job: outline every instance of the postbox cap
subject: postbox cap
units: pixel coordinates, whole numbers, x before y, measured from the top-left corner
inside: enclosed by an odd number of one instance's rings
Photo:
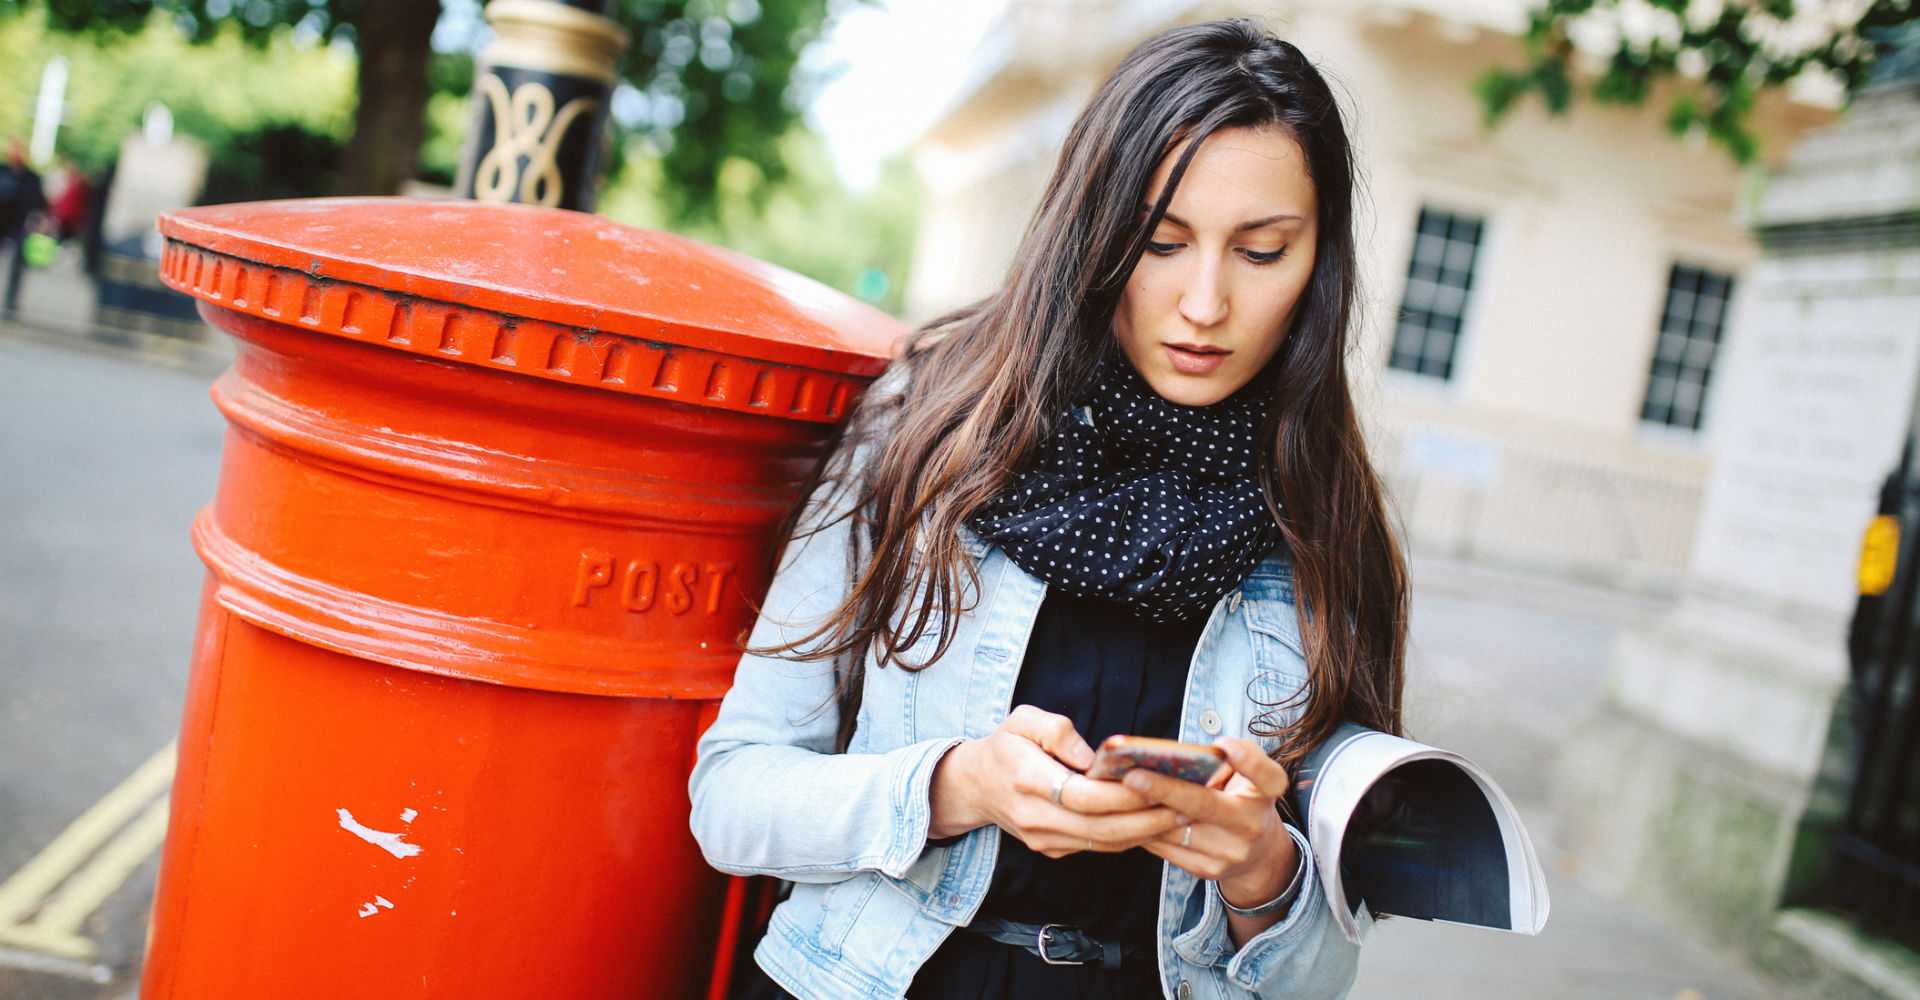
[[[882,371],[904,325],[878,310],[791,271],[704,243],[579,212],[451,199],[331,198],[216,205],[163,213],[158,227],[175,253],[161,263],[165,282],[214,304],[390,346],[580,381],[588,363],[548,361],[563,347],[601,337],[639,342],[663,357],[681,351],[867,380]],[[470,312],[507,338],[469,350],[454,333],[448,310]],[[514,345],[507,336],[526,327],[552,329]],[[604,368],[619,352],[602,351],[595,362]]]

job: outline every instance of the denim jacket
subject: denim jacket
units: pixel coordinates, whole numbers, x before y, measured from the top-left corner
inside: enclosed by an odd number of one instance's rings
[[[703,735],[690,783],[693,833],[711,865],[731,874],[772,876],[795,883],[792,894],[776,908],[755,957],[772,978],[801,1000],[901,998],[921,965],[955,929],[970,922],[990,888],[1000,838],[998,827],[983,826],[947,846],[928,845],[931,776],[942,755],[962,740],[987,736],[1008,716],[1015,681],[1046,585],[970,533],[962,539],[979,570],[973,610],[952,620],[953,640],[942,660],[918,672],[867,664],[863,702],[847,753],[834,753],[833,677],[828,663],[745,655],[715,723]],[[1357,970],[1357,949],[1335,927],[1320,884],[1310,871],[1286,918],[1236,950],[1230,938],[1217,886],[1165,864],[1159,905],[1158,964],[1165,996],[1179,1000],[1344,997]],[[1177,738],[1205,744],[1225,735],[1247,735],[1255,715],[1294,696],[1307,679],[1295,614],[1290,560],[1276,552],[1212,608],[1189,671]],[[822,620],[845,594],[847,519],[789,545],[751,638],[753,649],[785,642]],[[906,658],[919,663],[938,639],[930,634]]]

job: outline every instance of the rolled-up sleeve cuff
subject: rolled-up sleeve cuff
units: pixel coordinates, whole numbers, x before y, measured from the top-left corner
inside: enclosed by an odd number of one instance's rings
[[[1284,919],[1254,937],[1228,959],[1225,970],[1228,980],[1252,992],[1274,976],[1293,950],[1321,920],[1326,904],[1317,874],[1312,868],[1314,858],[1305,836],[1289,823],[1285,828],[1294,841],[1301,864],[1311,866],[1303,874],[1301,889]],[[1209,920],[1218,918],[1224,953],[1232,950],[1226,928],[1224,902],[1216,883],[1210,883],[1205,907]]]
[[[957,738],[942,738],[923,741],[888,752],[891,766],[890,803],[893,813],[894,839],[887,847],[878,869],[883,874],[898,879],[920,858],[927,846],[931,820],[930,794],[932,777],[938,764],[947,752],[964,740]]]

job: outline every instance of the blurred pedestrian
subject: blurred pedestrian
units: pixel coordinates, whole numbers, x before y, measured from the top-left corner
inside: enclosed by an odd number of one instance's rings
[[[10,244],[8,271],[3,299],[0,303],[0,317],[11,319],[16,315],[20,284],[26,267],[26,237],[40,225],[46,201],[40,176],[27,164],[25,144],[15,135],[9,138],[6,162],[0,169],[0,243]]]
[[[93,182],[69,157],[62,157],[59,170],[49,186],[48,198],[50,219],[54,237],[63,242],[79,237],[83,234],[92,200]]]
[[[85,273],[97,281],[101,278],[102,260],[104,253],[104,221],[117,170],[117,160],[112,160],[98,175],[90,193],[82,232],[83,260]]]

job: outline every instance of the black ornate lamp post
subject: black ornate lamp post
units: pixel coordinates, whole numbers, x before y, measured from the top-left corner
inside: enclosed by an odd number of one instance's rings
[[[616,80],[616,64],[628,41],[628,34],[605,15],[608,0],[492,0],[485,12],[496,38],[479,56],[473,92],[473,118],[466,137],[457,187],[459,195],[483,201],[524,203],[586,211],[592,210],[611,90]]]

